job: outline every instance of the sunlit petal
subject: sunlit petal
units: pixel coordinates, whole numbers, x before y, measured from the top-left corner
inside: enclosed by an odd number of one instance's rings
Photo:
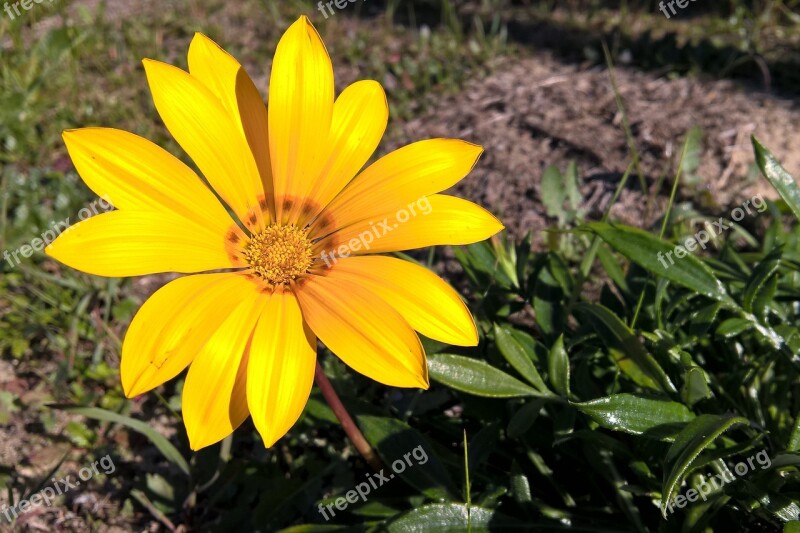
[[[256,327],[251,348],[247,372],[247,400],[254,424],[262,436],[265,446],[270,447],[290,429],[301,415],[309,397],[313,383],[316,358],[316,338],[304,321],[297,299],[291,291],[279,289],[270,295]]]

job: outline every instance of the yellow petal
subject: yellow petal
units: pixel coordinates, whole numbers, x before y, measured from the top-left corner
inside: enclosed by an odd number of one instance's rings
[[[245,137],[258,167],[267,201],[271,204],[273,191],[269,148],[267,108],[258,90],[250,77],[238,61],[205,35],[196,33],[190,45],[188,56],[189,73],[199,80],[221,100],[228,113],[239,127],[241,132]]]
[[[48,255],[69,266],[83,272],[100,276],[115,277],[135,276],[166,272],[193,273],[232,267],[225,248],[224,236],[179,216],[160,212],[140,211],[115,211],[95,216],[83,221],[77,221],[44,250]]]
[[[330,129],[333,106],[334,88],[333,69],[326,49],[317,32],[306,16],[301,16],[285,33],[278,44],[273,63],[270,80],[268,117],[270,146],[276,202],[276,219],[284,223],[292,209],[302,202],[301,195],[310,189],[326,161],[326,145]]]
[[[385,213],[394,212],[426,196],[441,192],[456,184],[469,173],[482,153],[480,146],[454,139],[430,139],[408,145],[386,155],[371,165],[355,178],[328,206],[324,212],[326,216],[320,217],[312,226],[312,233],[322,231],[321,225],[326,223],[340,229],[355,223],[383,218]]]
[[[191,449],[197,450],[215,443],[230,435],[248,416],[246,389],[247,367],[250,350],[250,342],[259,315],[265,302],[263,295],[253,288],[248,295],[241,299],[239,305],[230,312],[220,326],[211,336],[199,352],[189,367],[182,395],[182,411]]]
[[[433,195],[414,205],[413,214],[411,207],[394,212],[379,213],[376,217],[339,230],[316,244],[315,253],[320,255],[324,252],[327,256],[334,255],[344,257],[353,254],[357,255],[405,250],[437,245],[460,245],[474,243],[488,238],[502,230],[504,226],[490,213],[481,207],[464,199],[443,195]]]
[[[317,215],[353,178],[369,159],[378,146],[386,128],[388,120],[388,106],[383,88],[377,81],[366,80],[353,83],[339,95],[334,105],[330,136],[324,147],[327,152],[327,162],[320,175],[319,179],[309,184],[310,189],[307,193],[309,210],[300,214],[300,207],[295,206],[288,219],[293,222],[299,216],[299,225],[303,226]]]
[[[143,60],[144,65],[155,106],[168,130],[199,168],[212,187],[246,225],[255,230],[263,228],[262,212],[258,202],[264,193],[259,173],[249,146],[239,127],[227,112],[221,100],[200,81],[186,72],[173,66],[153,60]]]
[[[179,215],[209,229],[225,232],[234,222],[212,192],[190,168],[169,153],[146,139],[125,131],[107,128],[85,128],[65,131],[63,137],[72,161],[85,183],[100,197],[107,197],[116,208],[145,211],[162,211]]]
[[[247,370],[247,402],[254,423],[267,447],[271,446],[291,428],[301,415],[306,404],[313,384],[316,358],[316,338],[304,321],[295,295],[291,291],[278,289],[269,296],[254,333]]]
[[[254,286],[241,275],[228,273],[188,276],[172,281],[154,293],[137,312],[125,336],[122,351],[120,370],[122,385],[127,397],[133,397],[148,391],[175,377],[189,365],[204,344],[241,300],[253,292]]]
[[[374,293],[400,313],[413,328],[428,337],[445,343],[462,346],[476,346],[478,342],[478,332],[472,316],[460,297],[450,286],[428,269],[400,259],[383,256],[363,256],[338,259],[331,269],[336,271],[338,278],[360,284]]]
[[[339,277],[333,269],[325,272],[326,276],[310,275],[298,286],[296,292],[305,320],[320,340],[336,355],[349,366],[358,372],[388,386],[429,388],[427,366],[424,351],[417,335],[400,315],[380,298],[362,286]]]

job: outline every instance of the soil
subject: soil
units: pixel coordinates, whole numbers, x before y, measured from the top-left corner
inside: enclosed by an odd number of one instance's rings
[[[474,171],[456,187],[455,192],[478,202],[500,216],[512,234],[518,237],[551,225],[540,201],[539,181],[545,167],[552,164],[564,170],[569,160],[577,161],[589,219],[602,216],[624,171],[632,159],[607,69],[562,63],[546,52],[533,57],[506,58],[499,62],[488,77],[470,82],[461,93],[443,99],[429,114],[402,125],[406,141],[429,137],[445,136],[462,138],[482,145],[486,152]],[[763,178],[754,180],[751,134],[755,136],[779,158],[790,173],[800,175],[799,127],[800,107],[797,100],[784,99],[735,85],[729,81],[711,81],[687,78],[667,79],[629,69],[616,69],[617,82],[641,159],[641,168],[651,189],[666,172],[667,186],[672,181],[686,131],[697,124],[705,133],[700,167],[695,172],[701,179],[695,187],[683,190],[683,198],[720,212],[758,193],[774,199],[775,193]],[[634,176],[611,211],[611,219],[638,226],[650,226],[664,210],[652,208],[648,217],[638,179]],[[662,185],[658,199],[662,205],[671,187]]]

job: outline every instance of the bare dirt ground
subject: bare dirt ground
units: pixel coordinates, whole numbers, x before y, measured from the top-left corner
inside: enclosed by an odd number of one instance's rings
[[[456,191],[499,213],[511,232],[517,236],[548,226],[539,194],[540,176],[547,165],[554,164],[563,170],[570,159],[578,162],[582,178],[582,190],[591,218],[599,217],[608,204],[620,177],[632,159],[607,70],[562,63],[547,53],[535,53],[528,57],[502,59],[487,78],[471,81],[460,94],[442,99],[428,115],[402,125],[407,140],[440,136],[456,136],[483,145],[486,153],[472,174],[459,185]],[[701,177],[694,201],[719,211],[759,192],[771,197],[775,196],[765,181],[746,178],[754,160],[750,136],[755,135],[779,157],[792,175],[800,173],[799,129],[800,107],[797,100],[782,99],[724,81],[707,81],[685,78],[671,80],[624,68],[616,69],[616,77],[642,160],[640,164],[650,186],[666,171],[670,182],[681,150],[683,137],[692,126],[701,126],[704,132],[704,148],[698,173]],[[612,219],[639,226],[651,224],[663,211],[655,210],[648,219],[644,219],[644,198],[634,177],[611,212]],[[668,185],[660,190],[662,201],[669,192]]]

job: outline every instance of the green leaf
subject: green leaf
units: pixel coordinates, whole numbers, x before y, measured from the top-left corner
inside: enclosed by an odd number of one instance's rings
[[[774,516],[783,522],[788,523],[800,519],[800,506],[791,499],[774,491],[768,491],[761,487],[747,480],[742,480],[742,486],[745,492],[756,500],[768,511]]]
[[[583,216],[579,211],[582,198],[579,186],[579,179],[577,163],[572,159],[568,164],[564,179],[564,185],[567,198],[569,202],[570,210],[578,216]]]
[[[790,522],[786,523],[783,528],[783,533],[800,533],[800,521],[795,520]]]
[[[698,126],[693,126],[687,133],[685,140],[685,152],[682,169],[683,173],[690,175],[699,167],[701,161],[703,129]]]
[[[547,215],[553,218],[557,218],[561,221],[564,220],[564,202],[566,198],[566,191],[564,187],[564,180],[559,169],[555,166],[551,165],[545,169],[541,179],[541,200],[545,207]]]
[[[452,500],[456,491],[450,476],[440,460],[433,452],[432,446],[414,429],[399,419],[366,415],[357,416],[357,422],[368,442],[374,446],[387,466],[385,472],[387,477],[398,476],[429,498],[435,500]],[[391,466],[398,461],[405,466],[401,474]],[[417,454],[423,459],[417,459]]]
[[[502,326],[494,325],[495,340],[499,350],[513,368],[537,389],[543,393],[550,393],[534,363],[535,354],[532,349],[528,348],[515,338],[513,334],[513,328],[506,324]]]
[[[615,314],[608,309],[600,305],[582,303],[577,306],[578,310],[583,312],[588,316],[600,338],[609,349],[610,354],[621,370],[636,383],[642,386],[673,393],[677,390],[663,369],[642,344],[640,340],[629,327],[622,322]]]
[[[357,507],[349,508],[348,511],[353,514],[364,517],[377,518],[390,518],[400,513],[402,511],[378,501],[371,501],[366,503],[361,504]]]
[[[510,483],[511,492],[515,500],[518,504],[526,504],[532,502],[533,500],[530,483],[527,477],[521,470],[516,461],[512,465]]]
[[[556,335],[563,331],[565,315],[563,307],[563,302],[570,289],[566,285],[570,284],[570,274],[562,259],[555,254],[546,254],[537,272],[533,287],[533,294],[532,303],[535,313],[537,324],[548,339],[552,339]]]
[[[749,320],[741,318],[731,318],[722,322],[718,327],[716,331],[716,335],[723,338],[730,338],[735,337],[752,328],[754,324]]]
[[[58,404],[48,406],[54,409],[66,411],[97,420],[121,424],[147,437],[152,443],[162,454],[167,459],[174,464],[188,476],[190,472],[189,465],[179,451],[161,434],[144,422],[110,411],[100,408]]]
[[[605,272],[618,288],[625,294],[630,294],[630,291],[625,274],[618,261],[617,257],[604,246],[598,246],[597,251],[597,256]]]
[[[665,477],[662,492],[662,514],[666,517],[668,503],[673,500],[679,491],[681,483],[687,472],[703,450],[713,443],[716,438],[736,425],[749,425],[749,420],[740,417],[722,416],[705,414],[697,417],[684,428],[678,435],[669,450],[665,459]]]
[[[789,440],[786,446],[786,452],[796,452],[800,450],[800,413],[795,416],[795,418],[792,431],[790,435]]]
[[[556,341],[549,352],[549,377],[550,381],[557,392],[567,399],[570,395],[570,366],[568,355],[564,345],[563,333]]]
[[[544,396],[540,392],[500,370],[484,362],[468,357],[450,354],[431,354],[428,358],[429,374],[431,378],[438,382],[460,391],[479,396],[497,398],[505,398],[531,396]]]
[[[685,374],[683,386],[681,392],[681,398],[687,405],[693,405],[701,400],[709,398],[713,395],[708,385],[705,373],[700,367],[692,367],[687,370]]]
[[[755,153],[756,161],[762,173],[779,194],[798,220],[800,220],[800,190],[794,178],[784,169],[771,152],[767,149],[753,136],[752,141]]]
[[[507,432],[508,437],[513,438],[517,438],[522,436],[532,427],[539,415],[542,408],[546,402],[541,399],[536,399],[527,403],[514,414],[508,423]]]
[[[688,422],[694,418],[693,414],[685,405],[667,400],[662,400],[631,394],[624,393],[601,398],[587,402],[572,404],[578,409],[603,427],[636,435],[645,435],[657,438],[666,438],[671,430],[678,424],[682,424]]]
[[[676,248],[671,244],[656,237],[640,229],[627,226],[614,226],[610,224],[597,222],[584,226],[599,236],[614,249],[643,268],[655,274],[712,299],[719,301],[733,308],[738,307],[709,267],[690,252],[681,258],[673,256]]]
[[[494,452],[498,450],[498,440],[500,437],[500,425],[495,422],[491,422],[479,430],[478,433],[470,438],[467,447],[467,452],[468,462],[466,470],[468,472],[476,471],[489,457]]]
[[[463,533],[469,531],[475,533],[489,531],[490,520],[493,527],[496,526],[495,511],[474,506],[470,507],[464,504],[450,503],[443,504],[429,504],[410,511],[395,521],[390,523],[386,529],[390,533],[427,533],[431,532],[454,533]]]
[[[763,317],[765,313],[765,303],[770,302],[777,286],[771,282],[780,264],[781,255],[778,249],[768,256],[755,267],[745,287],[742,297],[743,307],[746,312],[755,314],[756,316]]]
[[[500,261],[497,255],[497,251],[487,241],[477,243],[462,247],[454,247],[453,251],[456,258],[465,270],[474,283],[480,284],[478,273],[486,274],[500,286],[504,288],[510,288],[512,285],[512,281],[500,267]]]
[[[696,311],[691,314],[691,322],[690,333],[694,336],[699,337],[703,337],[707,335],[716,319],[722,307],[722,303],[715,302]]]

